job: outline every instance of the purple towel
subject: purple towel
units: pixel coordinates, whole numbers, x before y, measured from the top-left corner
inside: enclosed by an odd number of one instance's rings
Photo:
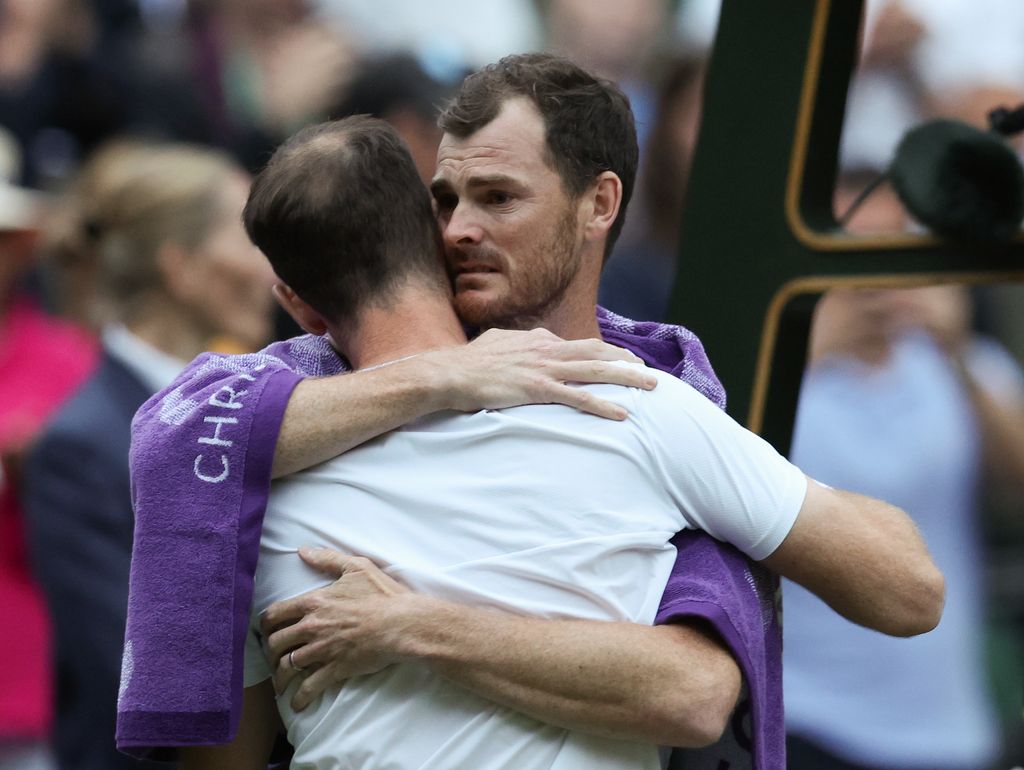
[[[291,389],[304,377],[339,374],[348,368],[323,337],[304,336],[271,345],[260,353],[242,356],[202,355],[192,363],[172,385],[145,403],[134,420],[131,459],[136,524],[117,730],[118,747],[135,756],[151,755],[162,747],[227,743],[235,735],[240,715],[243,651],[262,521],[268,494],[274,446]],[[693,615],[708,619],[730,646],[742,669],[753,699],[753,733],[759,770],[782,768],[781,652],[770,579],[762,587],[753,580],[752,564],[732,549],[701,533],[683,533],[675,539],[680,552],[658,620]],[[650,365],[681,377],[723,408],[723,391],[696,336],[680,327],[634,322],[599,308],[598,317],[604,339],[633,351]]]

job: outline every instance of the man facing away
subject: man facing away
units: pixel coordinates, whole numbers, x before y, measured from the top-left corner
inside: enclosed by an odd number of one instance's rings
[[[483,326],[525,319],[575,340],[569,346],[592,345],[597,278],[636,173],[629,106],[615,89],[554,56],[511,57],[467,81],[455,107],[493,92],[481,115],[456,129],[447,123],[434,187],[460,315]],[[515,709],[567,727],[654,742],[664,740],[665,728],[707,734],[699,725],[707,710],[697,693],[727,692],[738,662],[747,676],[751,649],[737,644],[715,598],[705,601],[706,613],[689,607],[655,628],[639,623],[576,622],[488,616],[481,627],[473,607],[453,605],[429,627],[464,631],[447,640],[453,667],[444,673]],[[436,390],[412,388],[439,379],[437,365],[489,340],[480,339],[469,346],[442,349],[349,377],[305,380],[271,400],[266,394],[282,372],[268,357],[251,367],[234,369],[206,359],[181,383],[140,415],[136,425],[168,432],[194,418],[182,409],[200,398],[239,408],[208,443],[218,442],[218,465],[196,455],[196,466],[215,484],[228,480],[240,457],[247,459],[246,476],[270,455],[252,450],[254,433],[244,433],[248,400],[258,394],[260,410],[288,403],[273,464],[277,474],[320,462],[370,437],[445,406],[466,408],[456,400],[439,401]],[[832,604],[857,621],[893,633],[916,633],[934,623],[942,587],[911,530],[889,510],[812,486],[808,499],[819,498],[786,539],[794,548],[776,550],[774,566],[807,584],[816,582]],[[365,616],[379,595],[341,596],[351,587],[380,581],[369,565],[361,564],[330,587],[270,609],[267,618],[296,622],[305,639],[272,634],[267,641],[283,683],[296,667],[319,666],[295,693],[299,709],[333,682],[367,670],[359,659],[380,646],[368,625],[347,625],[338,619]],[[129,662],[122,725],[141,726],[148,695],[130,673],[144,662],[146,634],[134,633],[129,621]],[[622,417],[622,408],[589,391],[558,385],[558,400]],[[560,362],[536,364],[532,381],[609,379],[610,369],[576,375]],[[670,340],[659,326],[636,348],[668,370],[657,354]],[[763,737],[755,741],[761,767],[781,767],[781,751],[766,756]],[[126,745],[152,745],[154,732],[125,730]],[[140,518],[157,495],[148,493],[144,466]],[[603,317],[602,333],[615,340],[621,331]],[[740,583],[753,579],[741,563],[732,573]],[[540,340],[539,348],[553,349],[549,341],[530,332],[520,339]],[[702,618],[719,630],[730,647],[708,632]],[[575,676],[579,660],[591,660],[586,676]],[[581,113],[593,121],[584,132],[574,123]],[[515,380],[515,370],[510,377],[494,376],[495,389]],[[551,115],[551,105],[567,104],[568,115]],[[870,564],[866,582],[849,574]],[[672,576],[699,566],[682,560]],[[204,742],[223,740],[221,732],[207,731]],[[216,672],[200,661],[196,675]],[[761,633],[761,613],[755,604],[756,633]],[[682,373],[694,362],[682,351]],[[138,594],[159,601],[158,590]],[[446,381],[465,388],[467,377]]]
[[[476,607],[476,636],[493,644],[506,614],[650,625],[676,557],[668,540],[680,529],[700,528],[737,545],[749,556],[790,572],[793,556],[837,493],[808,484],[803,474],[688,386],[663,373],[655,392],[589,385],[630,410],[631,419],[610,425],[559,406],[530,406],[471,414],[445,413],[413,424],[276,485],[265,520],[254,598],[255,620],[246,661],[246,703],[238,738],[227,748],[189,750],[185,768],[264,766],[274,733],[270,669],[260,643],[258,615],[273,601],[300,594],[325,583],[296,556],[299,546],[312,541],[371,556],[419,592],[412,593],[369,562],[346,562],[346,570],[365,579],[364,609],[378,636],[349,675],[366,674],[340,687],[334,682],[312,708],[298,713],[282,698],[279,706],[296,752],[292,767],[377,767],[658,768],[661,764],[656,744],[703,746],[719,738],[739,693],[740,671],[724,656],[710,659],[715,669],[703,673],[718,684],[685,694],[700,701],[705,720],[699,732],[674,719],[673,697],[661,720],[643,725],[642,741],[622,719],[621,704],[605,703],[603,735],[572,730],[574,709],[542,698],[507,696],[489,681],[512,657],[466,682],[437,642],[441,622],[464,623],[458,603]],[[327,333],[359,373],[430,349],[466,344],[436,252],[436,228],[426,193],[416,185],[413,161],[392,131],[377,120],[358,118],[306,129],[279,150],[252,187],[245,225],[284,282],[283,304],[310,333]],[[692,675],[678,676],[678,664],[658,671],[659,680],[621,671],[634,687],[686,691]],[[566,237],[586,239],[587,226],[607,227],[584,203],[583,226],[567,228]],[[602,670],[591,658],[579,657],[575,679]],[[534,666],[557,677],[561,659]],[[808,585],[828,597],[832,590],[811,578]],[[690,449],[682,457],[672,446],[681,439]],[[301,643],[302,632],[293,628],[281,631]],[[839,565],[836,577],[855,576]],[[348,625],[364,623],[354,612]]]

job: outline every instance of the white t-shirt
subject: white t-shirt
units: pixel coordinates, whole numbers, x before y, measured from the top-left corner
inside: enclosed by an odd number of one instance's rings
[[[302,545],[321,545],[371,558],[411,589],[454,601],[527,615],[652,623],[676,555],[669,538],[684,528],[701,528],[759,560],[770,554],[790,531],[806,492],[806,477],[759,437],[749,433],[688,385],[658,371],[659,386],[651,392],[606,385],[585,386],[599,396],[625,406],[631,416],[620,424],[556,405],[536,405],[470,414],[446,412],[416,421],[319,466],[274,484],[262,533],[254,596],[254,620],[268,605],[331,582],[302,563],[296,552]],[[292,768],[494,768],[584,770],[661,767],[655,746],[587,735],[550,726],[476,696],[439,677],[420,664],[404,663],[345,683],[296,715],[289,707],[290,693],[277,700],[295,755]],[[271,675],[253,631],[246,657],[246,687]]]

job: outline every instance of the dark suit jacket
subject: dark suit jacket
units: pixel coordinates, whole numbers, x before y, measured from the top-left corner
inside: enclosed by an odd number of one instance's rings
[[[115,720],[124,634],[133,528],[128,461],[131,417],[152,392],[140,380],[109,353],[104,353],[97,371],[57,413],[27,460],[24,486],[29,542],[37,575],[53,617],[57,678],[57,713],[55,729],[55,747],[62,770],[122,770],[169,766],[138,762],[115,749]]]

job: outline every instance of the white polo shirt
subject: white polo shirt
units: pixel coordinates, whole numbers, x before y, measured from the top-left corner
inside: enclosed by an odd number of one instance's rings
[[[597,384],[586,388],[631,412],[624,422],[606,421],[559,405],[536,405],[470,414],[446,412],[418,420],[328,462],[274,484],[264,524],[254,594],[254,620],[270,604],[331,582],[302,563],[296,552],[303,545],[319,545],[369,557],[411,589],[458,602],[527,615],[652,623],[676,555],[669,538],[684,528],[700,528],[761,560],[787,536],[805,496],[807,478],[764,441],[745,430],[695,390],[670,375],[655,371],[660,383],[653,392]],[[656,747],[555,728],[475,696],[415,663],[404,663],[333,689],[301,713],[291,712],[288,693],[277,702],[295,752],[292,768],[493,768],[587,770],[661,767]],[[271,675],[256,635],[251,632],[246,658],[246,687]]]

